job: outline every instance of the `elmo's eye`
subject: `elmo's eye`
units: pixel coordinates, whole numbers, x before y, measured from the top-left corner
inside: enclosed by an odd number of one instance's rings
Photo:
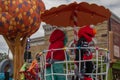
[[[87,33],[86,33],[88,36],[93,37],[91,34]]]

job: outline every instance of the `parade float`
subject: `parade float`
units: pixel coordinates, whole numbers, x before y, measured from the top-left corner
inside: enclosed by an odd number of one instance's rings
[[[40,56],[42,54],[46,54],[46,57],[44,57],[44,66],[42,67],[44,74],[43,80],[60,80],[58,79],[65,80],[108,80],[108,72],[110,59],[109,55],[109,51],[107,49],[101,48],[94,46],[89,46],[89,42],[90,42],[93,40],[90,38],[94,37],[94,30],[91,30],[94,28],[93,25],[98,25],[96,24],[101,23],[106,20],[109,20],[111,13],[109,10],[102,6],[100,6],[96,4],[90,4],[85,2],[77,3],[76,2],[66,5],[61,5],[58,7],[54,7],[49,10],[46,10],[41,16],[42,21],[53,26],[56,26],[59,27],[55,29],[52,33],[49,40],[50,41],[50,45],[48,50],[44,50],[43,52],[40,52]],[[63,42],[63,36],[64,36],[61,31],[60,31],[57,29],[61,27],[73,27],[74,33],[74,40],[73,47],[68,47],[61,45],[65,43],[62,42],[59,42],[58,39],[62,40]],[[73,51],[75,56],[74,59],[71,59],[69,55],[68,55],[71,50]],[[65,56],[61,57],[60,59],[60,57],[64,51],[64,53]],[[83,44],[85,40],[85,44],[82,45],[82,42]],[[58,67],[55,65],[59,65]],[[54,35],[54,37],[51,36]],[[60,66],[62,67],[61,69],[60,67]],[[63,67],[65,68],[63,69],[62,69]],[[60,38],[58,37],[61,36]],[[56,42],[56,46],[55,44]],[[87,53],[86,51],[87,49]],[[89,51],[90,49],[90,53]]]
[[[58,7],[54,7],[49,10],[44,11],[44,5],[41,0],[36,0],[32,1],[30,0],[12,1],[8,0],[10,1],[0,1],[0,9],[1,7],[0,14],[0,34],[2,34],[6,40],[13,54],[14,60],[14,79],[18,79],[18,73],[22,74],[22,78],[24,79],[33,80],[37,79],[38,80],[56,80],[55,76],[64,76],[63,80],[80,80],[78,79],[87,80],[108,80],[108,72],[110,60],[109,53],[110,52],[106,49],[94,46],[89,46],[89,42],[93,40],[90,38],[95,36],[90,34],[95,32],[93,31],[95,30],[90,30],[94,28],[93,24],[94,25],[98,25],[96,24],[101,23],[109,19],[111,15],[110,11],[103,6],[102,6],[95,4],[90,4],[86,2],[76,3],[76,2],[66,5],[62,5]],[[57,26],[57,27],[53,32],[59,28],[64,27],[72,27],[74,31],[74,40],[73,47],[63,46],[65,47],[57,47],[57,49],[54,45],[53,47],[48,49],[49,50],[44,50],[40,52],[36,55],[40,60],[40,62],[35,60],[27,67],[27,63],[25,63],[22,67],[23,61],[23,56],[25,48],[26,42],[27,37],[28,37],[32,34],[38,30],[41,20],[42,18],[42,21],[53,26]],[[59,61],[54,60],[54,53],[56,52],[60,52],[60,51],[64,52],[64,60],[59,62]],[[81,41],[81,36],[79,35],[84,35],[85,39],[87,39],[85,35],[89,35],[91,37],[89,38],[87,37],[88,44],[81,45],[77,45],[80,38]],[[58,65],[62,63],[64,68],[62,73],[58,72],[54,70],[56,65],[54,64]],[[71,56],[69,55],[70,51],[73,51],[75,58],[71,60]],[[89,66],[87,65],[90,61],[90,66],[92,61],[92,63],[93,63],[91,68],[88,69]],[[47,58],[45,56],[46,54],[50,54],[51,56]],[[111,43],[109,42],[110,44],[109,49],[113,49]],[[51,72],[50,73],[46,72],[48,67]],[[112,40],[112,34],[110,33],[111,34],[109,38]],[[88,70],[91,69],[90,72],[85,71]],[[87,51],[87,53],[83,53],[85,52],[83,50]],[[14,7],[13,4],[17,4]],[[81,55],[81,54],[85,54],[85,55]],[[82,40],[84,40],[83,37]],[[4,5],[1,4],[6,4]],[[55,35],[58,33],[54,34]],[[62,35],[61,38],[63,37]],[[77,52],[77,57],[76,55]]]

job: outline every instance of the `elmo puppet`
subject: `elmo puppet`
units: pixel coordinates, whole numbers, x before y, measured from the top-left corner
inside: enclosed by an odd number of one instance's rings
[[[92,37],[93,39],[96,33],[96,30],[92,28],[88,25],[89,26],[85,26],[82,28],[80,28],[79,32],[78,30],[78,35],[79,39],[76,45],[78,47],[88,47],[88,44],[92,41]],[[77,80],[79,80],[78,78],[80,78],[80,80],[88,80],[92,80],[92,78],[88,75],[83,74],[86,73],[92,73],[93,69],[93,62],[91,61],[87,61],[85,62],[81,62],[81,68],[80,72],[76,72],[78,73],[76,79]],[[78,49],[76,50],[75,61],[84,60],[88,60],[92,59],[92,52],[91,54],[90,49]],[[77,70],[75,71],[79,71],[79,63],[76,63],[77,67]],[[81,74],[83,75],[78,75]],[[79,56],[80,54],[80,58]]]

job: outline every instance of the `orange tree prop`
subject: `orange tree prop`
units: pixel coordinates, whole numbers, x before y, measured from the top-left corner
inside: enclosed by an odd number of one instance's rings
[[[44,11],[45,7],[43,2],[41,1],[43,0],[0,0],[0,35],[1,33],[4,37],[7,43],[11,50],[13,55],[14,65],[14,79],[17,80],[19,79],[19,73],[18,75],[21,65],[22,67],[23,61],[24,63],[23,59],[24,51],[25,50],[26,38],[30,36],[32,34],[37,31],[40,25],[41,20],[40,17],[42,12]]]

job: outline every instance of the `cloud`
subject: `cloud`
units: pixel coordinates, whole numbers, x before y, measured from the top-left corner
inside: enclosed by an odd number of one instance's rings
[[[2,35],[0,35],[0,51],[1,53],[5,53],[9,54],[9,58],[12,59],[13,57],[11,51],[10,51],[8,46]]]
[[[42,26],[44,23],[41,23],[40,27],[37,32],[33,33],[35,34],[32,34],[30,38],[35,38],[44,36],[44,30]]]
[[[108,6],[120,3],[120,0],[103,0],[105,1],[101,0],[100,1],[100,3],[104,5]]]
[[[67,3],[67,1],[65,0],[43,0],[44,3],[46,7],[46,9],[50,9],[52,7],[57,7],[59,5]]]

